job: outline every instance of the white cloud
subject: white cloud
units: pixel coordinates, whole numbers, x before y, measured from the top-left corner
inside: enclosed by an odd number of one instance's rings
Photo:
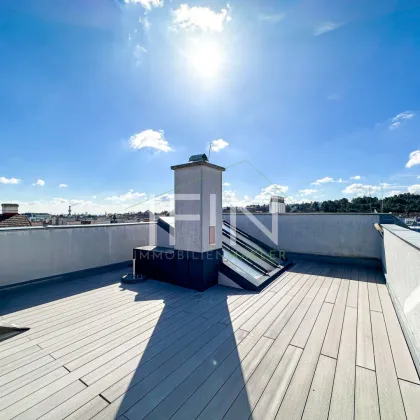
[[[238,197],[236,191],[231,190],[227,190],[223,191],[222,200],[224,206],[245,207],[252,204],[268,204],[272,196],[281,195],[288,191],[288,186],[284,186],[276,184],[271,185],[262,189],[260,193],[253,198],[247,195],[242,198]]]
[[[232,185],[228,182],[225,182],[224,181],[223,186],[229,186]]]
[[[378,185],[352,184],[346,187],[342,192],[344,194],[359,196],[367,196],[371,195],[372,196],[384,193],[387,196],[391,195],[400,194],[403,192],[397,190],[397,188],[402,188],[404,187],[394,184],[385,183],[381,183]],[[391,191],[385,191],[383,190],[393,190]]]
[[[130,148],[137,149],[150,148],[165,152],[168,152],[172,150],[167,140],[165,139],[163,130],[156,131],[149,129],[134,135],[130,137],[129,142]]]
[[[218,152],[225,148],[229,146],[229,143],[222,139],[217,139],[219,140],[213,140],[211,143],[211,150],[215,152]]]
[[[361,178],[361,176],[359,175],[354,176],[350,177],[350,179],[355,180],[360,180]]]
[[[397,195],[404,193],[403,192],[399,190],[391,190],[393,191],[389,191],[384,195],[387,197],[389,197]]]
[[[409,186],[407,189],[409,193],[414,194],[420,194],[420,184],[414,184],[416,185]]]
[[[36,181],[37,182],[32,185],[35,186],[39,186],[43,187],[45,185],[45,181],[41,179],[39,179]]]
[[[254,200],[259,204],[268,204],[272,196],[276,196],[281,195],[287,192],[288,190],[288,186],[285,186],[277,184],[273,184],[263,189],[262,189],[260,193],[256,196]]]
[[[415,115],[413,112],[409,111],[405,111],[395,116],[392,120],[392,124],[388,128],[392,130],[400,127],[402,122],[403,123],[406,120],[412,119]]]
[[[326,183],[330,183],[335,182],[333,178],[329,177],[324,177],[326,178],[319,179],[314,182],[311,183],[311,185],[320,185]]]
[[[334,182],[341,183],[348,183],[348,181],[344,180],[341,178],[340,178]]]
[[[95,195],[93,195],[92,198],[95,199],[98,197]]]
[[[342,191],[343,194],[356,195],[356,196],[373,195],[371,194],[378,191],[382,188],[380,186],[376,186],[360,184],[352,184],[348,186]]]
[[[310,195],[319,191],[315,189],[303,189],[298,192],[302,193],[304,195]]]
[[[343,23],[331,22],[324,22],[315,28],[315,29],[313,34],[316,36],[332,31],[333,31],[343,26]]]
[[[275,14],[262,14],[257,17],[262,21],[268,22],[271,23],[277,23],[281,21],[285,18],[285,14],[283,13],[279,13]]]
[[[235,191],[231,190],[224,190],[222,196],[222,202],[223,206],[227,206],[232,207],[232,206],[239,207],[245,207],[253,203],[253,200],[248,196],[244,196],[242,199],[238,197]]]
[[[132,189],[127,192],[127,193],[117,196],[113,196],[105,198],[106,201],[121,202],[123,202],[147,196],[145,195],[147,194],[143,193],[136,192]]]
[[[181,4],[179,8],[173,11],[173,16],[172,21],[174,29],[195,30],[222,32],[225,24],[231,20],[229,4],[218,12],[216,12],[207,7],[195,7],[197,6],[190,7],[186,4]]]
[[[18,184],[22,181],[21,180],[16,178],[12,178],[0,177],[0,183],[3,184]]]
[[[66,188],[69,186],[66,184],[59,184],[59,188]]]
[[[154,7],[162,7],[164,3],[164,1],[162,0],[124,0],[124,3],[129,4],[138,4],[142,6],[148,10],[150,10]]]
[[[405,166],[407,167],[405,168],[410,168],[416,165],[419,165],[420,163],[420,150],[416,150],[412,152],[411,152],[409,156],[409,159]]]

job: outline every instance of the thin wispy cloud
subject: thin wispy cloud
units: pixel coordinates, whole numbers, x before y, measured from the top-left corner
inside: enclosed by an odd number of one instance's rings
[[[280,22],[285,19],[285,14],[283,13],[278,13],[276,14],[261,14],[258,16],[259,20],[266,22],[275,24],[276,23]]]
[[[230,186],[232,185],[228,182],[224,182],[223,185],[224,186]]]
[[[389,127],[390,130],[394,130],[398,128],[406,121],[412,119],[415,115],[413,112],[409,111],[405,111],[397,115],[393,118],[391,123]]]
[[[230,10],[229,5],[217,12],[214,11],[208,7],[199,7],[195,6],[191,7],[186,4],[181,4],[180,7],[172,12],[172,27],[176,30],[180,29],[190,31],[200,30],[206,32],[211,31],[222,32],[225,26],[225,24],[231,21]]]
[[[320,24],[314,29],[313,35],[316,36],[322,35],[322,34],[333,31],[339,28],[344,25],[344,23],[327,21]]]
[[[143,193],[135,192],[135,191],[131,189],[127,193],[119,195],[120,196],[112,196],[105,198],[106,201],[121,202],[129,201],[135,199],[136,199],[147,196],[145,195],[147,194]]]
[[[222,139],[216,139],[218,140],[213,140],[211,143],[211,151],[218,152],[229,146],[229,143],[226,141]]]
[[[343,194],[348,195],[352,195],[360,197],[363,196],[371,196],[379,193],[386,196],[400,194],[404,192],[397,189],[403,189],[407,188],[406,186],[394,184],[385,183],[381,183],[378,185],[371,185],[355,183],[346,187],[342,192]]]
[[[416,150],[412,152],[411,152],[409,156],[409,159],[405,166],[407,167],[405,168],[410,168],[416,165],[420,165],[420,150]]]
[[[412,194],[420,194],[420,184],[417,184],[413,185],[409,187],[408,188],[408,192]]]
[[[155,7],[161,7],[164,5],[164,1],[162,0],[123,0],[123,3],[128,4],[135,4],[143,6],[145,9],[150,10]]]
[[[360,180],[361,178],[361,176],[360,175],[357,175],[350,177],[350,179],[355,180]]]
[[[69,186],[66,184],[59,184],[59,188],[66,188]]]
[[[8,184],[15,185],[20,183],[22,181],[19,179],[15,178],[11,178],[3,177],[4,176],[0,177],[0,184]]]
[[[301,189],[303,190],[298,191],[302,194],[306,196],[313,194],[319,191],[315,189]]]
[[[164,152],[168,152],[172,150],[172,149],[167,140],[165,139],[163,130],[156,131],[149,129],[134,135],[130,137],[129,142],[129,146],[134,149],[144,149],[146,148],[153,149]]]
[[[45,186],[45,181],[41,179],[39,179],[32,185],[34,186],[38,186],[42,187]]]
[[[320,179],[319,179],[311,183],[311,185],[315,185],[318,186],[323,184],[332,183],[348,183],[348,181],[341,178],[335,179],[331,177],[325,177]]]
[[[325,177],[320,179],[319,179],[314,182],[311,183],[311,185],[319,185],[327,183],[331,183],[335,182],[333,178],[329,177]]]

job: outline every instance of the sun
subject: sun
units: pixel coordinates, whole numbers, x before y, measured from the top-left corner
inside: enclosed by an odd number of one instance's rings
[[[200,42],[190,47],[190,50],[188,54],[188,59],[192,68],[199,76],[211,79],[216,77],[219,73],[221,69],[223,61],[223,55],[222,50],[218,44],[214,42]]]

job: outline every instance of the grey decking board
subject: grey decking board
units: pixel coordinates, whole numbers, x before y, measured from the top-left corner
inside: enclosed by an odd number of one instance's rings
[[[208,408],[207,412],[209,417],[213,411],[215,416],[219,418],[226,412],[226,419],[232,419],[249,415],[249,411],[255,408],[251,418],[260,418],[265,420],[264,414],[264,403],[267,399],[266,395],[276,395],[276,390],[271,381],[272,375],[277,359],[283,360],[284,364],[283,368],[294,369],[293,363],[286,363],[282,358],[291,348],[298,352],[302,350],[288,344],[299,344],[292,340],[302,335],[300,343],[304,352],[310,342],[306,342],[305,338],[314,326],[310,316],[316,317],[316,311],[317,297],[325,292],[324,286],[332,281],[332,276],[341,276],[349,282],[347,305],[351,310],[352,293],[362,286],[365,268],[356,267],[353,272],[346,266],[338,266],[344,273],[334,272],[331,266],[326,264],[313,264],[306,263],[295,266],[297,271],[284,273],[259,294],[251,293],[244,293],[233,290],[229,294],[229,289],[224,287],[215,287],[201,294],[180,289],[162,283],[150,282],[139,285],[139,290],[146,285],[151,288],[149,303],[144,293],[145,300],[122,305],[121,311],[118,317],[111,322],[112,316],[98,317],[80,325],[65,327],[58,332],[45,328],[46,335],[30,341],[23,335],[10,341],[6,346],[0,342],[0,353],[5,357],[10,357],[3,364],[10,360],[13,371],[20,358],[23,364],[29,364],[44,357],[50,349],[62,358],[81,348],[84,343],[88,346],[97,339],[104,340],[105,334],[101,335],[101,330],[106,330],[107,326],[113,326],[113,337],[121,336],[117,333],[119,324],[124,333],[131,331],[129,322],[125,321],[126,317],[132,316],[133,321],[142,319],[141,313],[152,315],[154,305],[159,306],[158,299],[165,300],[165,313],[176,313],[176,308],[187,307],[184,312],[193,315],[202,316],[202,323],[212,319],[215,311],[222,316],[225,325],[235,331],[244,326],[249,330],[248,335],[231,353],[220,365],[211,370],[204,383],[198,382],[196,387],[207,391],[203,394],[194,389],[194,376],[204,363],[191,373],[191,365],[187,360],[177,368],[180,373],[184,372],[189,375],[177,386],[179,380],[172,374],[171,382],[157,373],[156,380],[164,382],[156,383],[156,391],[151,390],[150,398],[147,393],[142,400],[146,404],[148,400],[154,401],[153,394],[160,398],[158,406],[153,402],[153,410],[148,414],[142,411],[146,419],[165,419],[164,415],[159,417],[159,413],[173,414],[174,410],[179,410],[174,414],[174,419],[184,419],[189,407],[195,400],[196,395],[206,395],[207,403],[211,401],[222,386],[231,388],[235,390],[228,399],[232,406],[223,408],[218,406],[216,410]],[[13,381],[0,388],[0,411],[6,409],[6,414],[20,411],[20,406],[24,406],[26,414],[31,418],[30,413],[36,413],[36,407],[55,407],[43,415],[43,420],[49,419],[54,420],[61,419],[69,415],[71,420],[80,419],[87,420],[93,416],[97,419],[104,418],[115,418],[108,409],[108,403],[98,395],[105,389],[114,385],[120,376],[119,371],[120,362],[119,358],[123,356],[112,357],[112,351],[110,348],[104,355],[104,359],[90,361],[70,373],[60,366],[60,362],[54,361],[34,371],[17,378]],[[224,385],[232,372],[227,364],[228,359],[233,363],[232,370],[238,369],[244,358],[255,346],[274,323],[281,326],[279,335],[270,348],[261,358],[258,367],[250,374],[246,386],[238,379],[232,379],[232,386]],[[406,345],[405,341],[401,342],[401,337],[395,338],[399,333],[403,338],[400,326],[391,320],[391,327],[388,332],[387,305],[382,303],[381,284],[373,283],[374,273],[371,269],[366,269],[371,272],[367,285],[374,284],[378,293],[380,307],[376,304],[376,308],[384,312],[385,322],[385,330],[389,336],[388,349],[393,361],[397,356],[393,353],[404,354]],[[33,315],[37,320],[37,325],[46,325],[47,314],[54,312],[53,307],[59,308],[63,319],[70,321],[78,317],[75,309],[78,299],[77,294],[68,299],[66,305],[61,302],[48,308],[44,306],[41,312],[36,316],[37,308],[33,306],[24,316],[27,320]],[[356,366],[357,372],[361,369],[367,379],[356,384],[355,411],[356,419],[360,417],[357,410],[364,406],[360,404],[361,399],[357,397],[357,392],[361,393],[366,400],[376,388],[372,386],[372,376],[376,372]],[[90,386],[58,405],[54,399],[54,395],[60,393],[66,396],[66,389],[76,380],[86,376],[94,379]],[[325,387],[323,398],[312,403],[310,391],[304,409],[304,416],[309,416],[308,412],[323,417],[325,411],[322,401],[328,397],[328,387]],[[113,294],[118,294],[118,284],[111,282],[106,292],[97,289],[89,290],[83,298],[88,305],[89,298],[109,297],[113,301]],[[175,366],[176,360],[180,360],[175,352],[168,356],[165,366]],[[189,395],[183,398],[182,387],[184,383],[190,383]],[[42,347],[42,343],[46,343],[47,348],[31,353],[30,347],[36,345]],[[411,397],[403,397],[409,410],[412,406],[410,401],[416,401]],[[141,360],[144,356],[136,356],[130,369],[136,369],[136,360]],[[296,296],[303,298],[290,310],[290,301],[296,302]],[[378,374],[379,387],[383,386],[384,375]],[[107,307],[95,303],[95,311]],[[162,364],[156,365],[151,371],[152,376]],[[208,387],[206,383],[220,384],[216,388]],[[153,318],[150,318],[147,325],[153,329]],[[366,417],[374,417],[369,410],[364,412]],[[117,418],[123,418],[123,413],[116,410]],[[180,402],[176,401],[178,387],[180,391]],[[146,388],[142,386],[143,392],[147,391],[147,377],[144,381]],[[317,383],[320,378],[313,376],[313,385]],[[130,392],[119,397],[120,401],[124,400]],[[288,384],[287,374],[285,375],[283,386]],[[278,389],[280,402],[283,397],[282,391]],[[368,301],[372,293],[373,289],[367,291]],[[183,365],[190,366],[190,370],[183,370]],[[320,280],[321,274],[326,274],[324,281]],[[277,384],[281,384],[281,378],[277,375]],[[356,282],[359,287],[353,287],[351,282]],[[335,306],[339,301],[338,294],[335,299]],[[52,318],[58,319],[59,315],[55,313]],[[148,345],[145,355],[150,354]],[[334,363],[333,359],[326,358],[330,363]],[[375,358],[382,357],[377,354],[375,348]],[[380,312],[371,312],[372,317]],[[402,376],[397,367],[397,376]],[[197,413],[188,418],[197,418]],[[77,293],[77,286],[71,292]],[[6,316],[13,318],[13,312]],[[241,349],[248,349],[246,355]],[[357,274],[358,280],[351,279]],[[383,292],[388,297],[386,287]],[[407,382],[402,382],[401,390]],[[364,319],[361,315],[358,324]],[[270,389],[274,390],[274,394],[270,394]],[[365,388],[357,389],[362,384]],[[165,412],[166,403],[169,411]],[[10,307],[15,306],[11,300]],[[182,340],[183,334],[177,339]],[[130,296],[135,296],[130,290]],[[175,319],[174,326],[179,321]],[[393,334],[393,328],[398,332]],[[163,411],[158,411],[161,405]],[[31,354],[35,356],[31,361]],[[170,405],[171,398],[174,405]],[[228,310],[230,315],[225,316]],[[289,290],[293,296],[288,295]],[[224,377],[222,383],[218,382]],[[200,323],[194,328],[199,328]],[[107,371],[108,366],[112,371]],[[158,293],[152,293],[158,289]],[[305,383],[310,380],[306,378]]]
[[[385,420],[394,420],[405,419],[404,409],[397,377],[395,369],[390,346],[383,316],[383,313],[372,311],[371,316],[374,350],[377,379],[379,401],[381,418]]]
[[[45,396],[48,392],[50,396],[59,390],[75,380],[90,372],[97,367],[102,366],[103,362],[102,358],[99,358],[84,366],[54,382],[48,385],[42,389],[38,389],[35,393],[42,401],[44,394]],[[114,356],[111,352],[106,356],[112,360]],[[55,365],[54,361],[51,365]]]
[[[265,336],[273,339],[277,338],[288,321],[288,320],[298,307],[306,295],[310,288],[313,284],[316,278],[315,276],[308,275],[301,279],[300,287],[299,291],[295,294],[293,298],[288,304],[285,309],[265,333]]]
[[[52,398],[53,394],[67,386],[75,380],[79,379],[85,372],[89,372],[91,368],[88,364],[79,369],[68,374],[60,379],[37,391],[30,396],[32,406],[47,398]],[[99,393],[92,387],[87,387],[84,391],[79,393],[73,398],[71,398],[65,402],[57,409],[50,410],[55,419],[60,418],[58,413],[63,414],[67,412],[70,414],[77,409],[74,406],[74,400],[79,401],[78,405],[80,406],[88,402],[91,398],[85,401],[83,398],[85,392],[91,393],[89,392],[95,391],[97,396]]]
[[[247,331],[239,330],[234,333],[228,328],[220,334],[200,349],[173,372],[171,373],[166,367],[166,371],[161,373],[165,378],[155,387],[151,391],[147,391],[153,387],[150,376],[147,377],[141,387],[135,387],[133,391],[138,399],[143,395],[143,398],[139,401],[125,413],[126,417],[139,420],[144,418],[180,384],[185,380],[211,356],[226,344],[230,345],[232,349],[247,336]],[[174,358],[170,361],[173,362]]]
[[[402,395],[406,415],[408,420],[416,420],[420,419],[420,385],[409,382],[403,380],[399,380],[400,387]]]
[[[327,420],[328,416],[332,390],[336,365],[336,360],[332,358],[322,355],[320,355],[313,379],[303,415],[302,420]]]
[[[355,420],[379,420],[380,416],[377,390],[376,373],[373,371],[356,365],[356,376],[355,399]]]
[[[341,280],[342,279],[338,277],[334,277],[332,280],[332,283],[329,290],[327,295],[325,299],[325,302],[331,303],[335,303],[336,297],[340,286]]]
[[[84,346],[76,349],[70,353],[65,355],[61,360],[69,370],[73,370],[107,352],[117,348],[123,344],[127,349],[130,342],[134,345],[141,343],[140,339],[144,337],[144,341],[152,336],[156,337],[157,333],[179,320],[185,319],[186,322],[191,319],[184,310],[188,306],[188,302],[179,302],[179,306],[163,312],[163,306],[157,313],[153,312],[147,316],[147,312],[143,312],[144,318],[131,326],[116,332],[115,334],[110,334],[87,345],[84,342]],[[55,352],[51,354],[57,358],[64,353]]]
[[[349,282],[353,280],[341,279],[340,285],[336,297],[332,315],[325,337],[321,352],[323,354],[330,357],[337,358],[339,349],[342,328],[344,319],[349,287]]]
[[[233,346],[231,342],[226,343],[206,360],[190,375],[178,386],[171,392],[169,396],[165,399],[144,418],[147,420],[160,420],[164,418],[170,418],[195,391],[217,368],[230,354],[236,355],[236,348],[242,340],[238,339],[237,344]],[[247,331],[239,330],[244,332],[244,338],[247,336]]]
[[[373,370],[375,369],[375,366],[373,350],[373,344],[371,322],[371,315],[369,303],[368,287],[366,282],[360,282],[359,286],[358,305],[357,341],[357,346],[356,365]]]
[[[211,420],[222,419],[234,401],[273,343],[273,340],[265,337],[262,337],[239,366],[215,395],[210,402],[200,414],[197,418],[197,420]]]
[[[41,358],[14,370],[4,375],[0,375],[0,388],[8,383],[13,381],[39,368],[48,364],[49,363],[54,361],[55,359],[49,355],[47,355]]]
[[[76,335],[71,331],[71,337],[66,339],[67,335],[63,336],[53,337],[51,339],[38,343],[41,347],[49,349],[51,351],[59,350],[65,347],[70,343],[75,343],[80,340],[85,339],[89,340],[88,337],[100,331],[106,330],[110,329],[110,333],[114,328],[124,327],[131,323],[135,323],[138,318],[143,316],[144,312],[156,307],[152,302],[143,305],[139,302],[138,306],[133,308],[129,311],[120,314],[120,317],[112,317],[106,322],[95,325],[91,325],[91,328],[83,328],[83,334]],[[190,305],[195,303],[194,297],[192,300],[187,297],[182,299],[181,303],[185,302]],[[120,321],[122,317],[124,321]]]
[[[83,347],[66,355],[59,359],[68,370],[72,371],[100,357],[109,352],[115,353],[115,357],[139,345],[140,347],[144,342],[147,347],[149,339],[156,338],[158,333],[165,331],[167,327],[171,326],[174,322],[184,320],[186,323],[190,319],[186,313],[181,312],[173,315],[172,319],[165,318],[161,321],[159,317],[152,319],[152,325],[147,324],[141,325],[137,328],[129,331],[107,342],[105,339],[100,341],[100,345],[94,342],[92,346]]]
[[[225,420],[245,419],[249,418],[261,397],[267,385],[275,371],[280,375],[285,385],[291,378],[300,356],[302,352],[301,349],[291,346],[287,348],[283,355],[277,354],[272,345],[248,381],[223,418]],[[276,393],[281,392],[278,386]]]
[[[52,396],[42,401],[14,418],[14,419],[19,420],[30,420],[41,417],[70,398],[74,395],[83,390],[86,386],[81,382],[77,380],[71,384],[64,388],[59,391]]]
[[[111,387],[120,383],[124,385],[125,377],[136,369],[140,360],[143,362],[151,359],[153,355],[149,349],[147,355],[147,359],[143,356],[128,360],[124,364],[124,360],[113,359],[101,367],[104,373],[98,374],[95,370],[82,379],[85,381],[93,384],[84,392],[74,398],[78,400],[79,405],[85,404],[96,395]],[[166,349],[166,353],[161,354],[158,359],[152,359],[155,366],[159,366],[159,363],[163,363],[178,352],[176,346],[172,345],[170,347],[170,342],[166,341],[163,348],[159,351]],[[214,325],[215,321],[220,318],[220,313],[215,315],[216,318],[213,321],[202,318],[202,322],[197,318],[192,321],[197,326],[204,323],[208,324],[209,326]],[[60,413],[73,409],[74,402],[70,400],[65,409],[61,408]],[[176,341],[177,345],[179,344],[184,348],[187,344],[184,338],[183,341]],[[192,326],[189,326],[184,334],[188,333]],[[135,385],[131,381],[126,385]],[[114,366],[110,367],[110,363],[115,363]],[[99,415],[106,415],[107,409],[105,412]],[[133,373],[139,377],[137,371]],[[115,404],[108,409],[112,410]],[[182,338],[184,336],[180,336],[176,339]],[[124,357],[129,356],[124,353]],[[153,371],[148,366],[149,371]],[[93,383],[94,380],[98,382]]]
[[[329,289],[331,285],[331,278],[327,277],[322,277],[316,281],[322,282],[321,286],[318,291],[301,324],[295,334],[291,342],[292,345],[299,347],[304,348],[309,337],[318,315]]]
[[[318,361],[324,339],[331,316],[333,305],[329,303],[324,303],[322,307],[307,343],[305,347],[283,400],[277,414],[276,419],[287,419],[292,420],[297,419],[301,419],[305,406],[314,374]]]
[[[43,376],[37,381],[31,381],[27,383],[21,383],[20,387],[18,386],[14,388],[9,392],[6,391],[0,398],[0,414],[3,409],[26,398],[29,395],[59,379],[64,376],[68,374],[68,371],[62,367],[60,367]]]
[[[357,309],[352,307],[347,306],[345,310],[344,322],[343,322],[341,338],[332,395],[329,415],[329,419],[353,420],[354,416],[354,400],[355,378],[356,356],[356,338],[357,316]]]
[[[211,400],[213,397],[252,350],[260,338],[260,336],[256,337],[248,334],[248,336],[238,345],[236,353],[232,352],[216,369],[193,393],[173,415],[173,420],[183,420],[187,418],[195,419]]]
[[[78,290],[83,286],[82,282],[86,282],[87,278],[82,281],[77,281],[66,283],[66,285],[72,285],[73,289],[78,291],[78,293],[59,299],[54,299],[54,291],[62,288],[61,284],[51,284],[48,288],[51,301],[34,306],[30,305],[29,308],[15,311],[13,309],[13,305],[6,305],[4,310],[9,312],[3,315],[5,319],[12,314],[16,317],[25,316],[32,313],[39,313],[39,312],[53,307],[57,307],[63,303],[71,301],[75,299],[87,296],[91,296],[101,288],[112,287],[118,284],[118,280],[108,281],[101,282],[97,280],[99,276],[95,276],[96,280],[94,285],[98,287],[91,290],[82,291]],[[29,285],[25,290],[19,291],[15,294],[19,299],[19,303],[21,302],[23,293],[31,295],[35,289],[35,292],[42,292],[46,287],[34,289]],[[13,296],[14,295],[13,291],[10,291],[9,296]],[[66,292],[69,292],[68,288]]]
[[[232,333],[227,327],[219,323],[215,323],[214,325],[189,344],[169,358],[160,360],[151,359],[152,366],[143,365],[143,370],[138,377],[133,377],[134,381],[126,385],[128,392],[124,394],[124,398],[120,401],[114,402],[105,408],[108,410],[116,410],[112,418],[115,418],[117,414],[121,414],[136,403],[142,396],[144,396],[176,369],[189,359],[194,357],[197,352],[203,352],[203,348],[211,352],[222,344]],[[56,420],[63,419],[67,413],[66,410],[73,410],[72,406],[76,407],[86,402],[90,399],[90,392],[89,388],[86,393],[81,393],[68,403],[63,410],[63,406],[57,408],[57,413],[52,413],[50,418]],[[110,397],[101,393],[107,401],[113,401]]]
[[[378,292],[378,289],[375,276],[374,271],[367,269],[366,272],[366,276],[368,284],[369,302],[370,306],[370,310],[373,311],[382,312],[382,308]]]
[[[42,350],[38,345],[34,345],[32,346],[27,348],[19,352],[14,353],[9,356],[0,359],[0,375],[1,375],[5,373],[5,368],[10,367],[10,365],[20,360],[29,359],[34,356],[33,354]]]
[[[279,406],[283,398],[302,353],[302,349],[290,345],[286,350],[278,365],[269,379],[267,386],[263,389],[259,388],[255,385],[255,390],[251,388],[250,390],[253,394],[250,404],[249,397],[243,393],[242,399],[232,405],[227,415],[232,419],[245,419],[249,418],[255,420],[262,419],[267,420],[275,418]],[[252,414],[248,413],[248,404],[251,412]],[[265,372],[261,368],[263,376]]]
[[[79,408],[67,417],[66,416],[66,420],[85,420],[91,418],[104,409],[109,405],[104,399],[99,396],[97,396],[81,407]],[[123,419],[123,417],[120,418]]]
[[[355,279],[353,279],[353,278],[349,280],[349,287],[347,301],[347,306],[349,306],[357,308],[358,302],[358,290],[360,283],[357,278]],[[355,276],[357,273],[356,271]]]
[[[382,284],[377,284],[386,327],[395,365],[397,376],[401,379],[420,384],[420,381],[412,358],[393,305],[387,290],[386,285]]]

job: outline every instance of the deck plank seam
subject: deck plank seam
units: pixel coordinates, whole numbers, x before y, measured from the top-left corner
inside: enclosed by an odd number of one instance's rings
[[[331,312],[325,330],[324,336],[321,344],[314,370],[310,385],[308,389],[308,392],[305,399],[305,403],[303,405],[302,414],[302,418],[305,411],[309,396],[311,395],[310,390],[312,386],[315,375],[316,369],[319,363],[319,360],[322,353],[322,348],[324,344],[326,335],[332,318],[333,309],[332,307]],[[302,359],[303,351],[302,353],[298,363],[295,368],[295,370],[284,395],[285,397],[287,393],[287,391],[293,379],[296,370],[299,364],[301,357]],[[277,418],[278,413],[283,403],[284,397],[283,398],[283,399],[277,410],[276,417]],[[325,302],[325,300],[322,306],[324,306],[326,304],[332,304],[329,302]],[[317,318],[317,320],[321,313],[322,307],[318,314]],[[332,393],[330,396],[330,404],[331,402]],[[313,330],[313,328],[312,327],[311,334]],[[315,320],[314,327],[316,322]]]

